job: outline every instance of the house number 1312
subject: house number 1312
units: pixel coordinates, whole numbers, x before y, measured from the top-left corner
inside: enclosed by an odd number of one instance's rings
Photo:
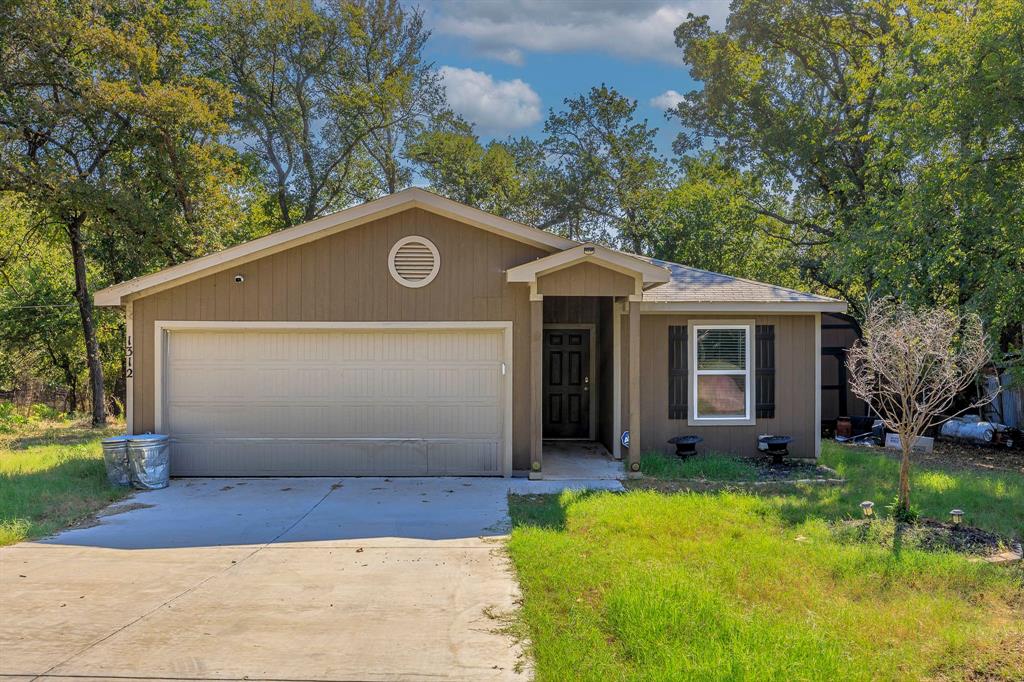
[[[126,367],[126,378],[129,379],[133,378],[133,343],[131,335],[127,335],[126,338],[125,359]]]

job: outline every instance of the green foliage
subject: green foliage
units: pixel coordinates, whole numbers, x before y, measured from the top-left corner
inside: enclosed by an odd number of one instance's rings
[[[467,123],[449,118],[445,126],[414,139],[408,153],[435,190],[460,201],[562,234],[572,239],[601,241],[642,253],[650,252],[655,243],[662,198],[672,174],[666,161],[658,155],[653,142],[658,129],[636,119],[637,103],[604,84],[574,98],[564,99],[564,109],[550,112],[544,127],[545,138],[539,142],[523,138],[481,144]]]
[[[105,275],[113,279],[129,278],[145,267],[194,256],[217,234],[224,207],[235,205],[222,186],[231,175],[230,150],[218,141],[232,105],[230,92],[199,74],[188,62],[189,44],[201,25],[193,6],[174,1],[126,4],[91,0],[9,2],[0,18],[0,180],[0,191],[14,193],[34,218],[16,245],[45,241],[62,247],[70,256],[75,285],[55,302],[64,303],[74,294],[93,399],[93,422],[105,421],[104,386],[99,336],[91,302],[92,256],[107,266]],[[19,261],[15,252],[0,253],[0,264],[6,269]]]
[[[709,153],[682,159],[683,176],[661,199],[654,235],[653,254],[659,258],[715,272],[792,287],[802,287],[801,275],[797,265],[798,255],[792,245],[775,236],[767,218],[752,209],[747,198],[763,192],[752,175],[732,167],[718,154]]]
[[[711,481],[752,481],[757,479],[757,470],[752,464],[743,461],[734,456],[717,453],[710,453],[693,456],[685,459],[654,452],[642,454],[641,461],[641,470],[645,475],[665,480],[696,479],[705,479]]]
[[[1020,45],[1024,29],[1024,6],[1015,0],[976,0],[892,5],[861,0],[841,6],[819,0],[743,0],[733,4],[725,30],[712,30],[706,17],[692,17],[676,29],[676,41],[701,88],[689,93],[674,113],[687,130],[676,143],[679,151],[699,150],[712,138],[725,159],[748,172],[762,192],[740,194],[748,209],[760,215],[776,235],[799,246],[794,256],[803,271],[822,285],[840,293],[861,310],[867,299],[891,294],[913,304],[939,304],[976,309],[995,330],[1004,349],[1019,340],[1024,311],[1024,226],[1016,199],[1024,189],[1024,130],[1020,125],[1021,102],[1014,94],[1024,86]]]
[[[34,421],[55,421],[60,419],[61,415],[59,411],[48,405],[41,403],[34,403],[29,410],[29,418]]]
[[[553,160],[557,172],[548,193],[552,216],[546,224],[575,239],[604,238],[638,253],[647,252],[657,218],[656,206],[669,177],[668,165],[657,153],[653,140],[658,131],[645,121],[635,119],[637,102],[624,97],[614,89],[603,84],[578,97],[565,99],[565,110],[551,113],[545,123],[544,150]]]
[[[545,173],[542,147],[527,139],[493,140],[483,146],[469,123],[453,118],[445,125],[423,132],[410,142],[407,151],[408,157],[416,163],[434,191],[458,201],[523,223],[536,224],[543,219],[542,205],[537,201]]]
[[[14,403],[8,401],[0,402],[0,433],[14,433],[18,427],[28,422],[28,419],[20,413]]]
[[[428,33],[424,28],[420,11],[407,11],[395,0],[366,0],[322,5],[306,1],[286,2],[227,0],[211,4],[207,19],[209,29],[197,42],[201,63],[235,94],[237,105],[232,119],[236,136],[252,158],[262,181],[272,198],[276,227],[310,220],[353,203],[400,190],[411,181],[411,170],[402,157],[406,141],[427,130],[443,112],[445,101],[438,75],[421,56]]]
[[[903,523],[913,524],[918,522],[920,518],[920,510],[915,504],[901,505],[898,496],[885,506],[891,518],[898,522]]]

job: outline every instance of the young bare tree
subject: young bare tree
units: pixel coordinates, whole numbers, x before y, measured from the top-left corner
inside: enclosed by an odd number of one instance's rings
[[[897,515],[909,513],[910,506],[910,453],[915,442],[926,430],[953,416],[978,407],[990,401],[992,396],[978,398],[956,411],[951,410],[957,398],[971,385],[990,359],[985,335],[980,318],[973,314],[962,315],[942,307],[914,309],[905,304],[886,300],[872,306],[862,327],[863,338],[849,351],[847,361],[852,392],[867,403],[889,429],[899,435],[902,450]]]

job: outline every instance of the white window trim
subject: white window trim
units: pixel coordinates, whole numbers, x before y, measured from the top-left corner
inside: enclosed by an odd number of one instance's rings
[[[416,235],[411,235],[398,240],[393,246],[388,257],[388,265],[390,273],[397,283],[408,288],[420,288],[428,285],[435,279],[440,269],[440,256],[438,250],[432,241],[424,237]],[[433,268],[430,274],[423,279],[414,281],[403,278],[395,266],[395,258],[400,248],[411,242],[416,242],[424,244],[432,254],[434,259]]]
[[[689,378],[690,403],[688,418],[688,426],[723,426],[754,425],[752,388],[753,389],[753,335],[754,320],[735,321],[691,320],[689,324],[688,336],[689,340]],[[741,372],[734,370],[697,370],[698,332],[704,329],[742,329],[745,333],[745,371]],[[744,416],[707,417],[698,415],[698,387],[697,376],[702,375],[727,375],[738,376],[742,374],[745,378],[745,412]]]

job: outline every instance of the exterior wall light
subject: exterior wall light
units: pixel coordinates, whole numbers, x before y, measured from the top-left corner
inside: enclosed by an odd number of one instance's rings
[[[860,505],[864,517],[868,519],[872,518],[874,514],[873,510],[874,504],[872,501],[864,501],[860,503]]]
[[[964,511],[960,509],[954,509],[950,511],[950,517],[951,521],[954,526],[960,526],[964,513]]]
[[[583,251],[584,255],[593,255],[595,252],[595,247],[591,245],[586,245],[588,246],[584,246]]]
[[[236,274],[233,279],[235,284],[239,284],[244,283],[245,279],[244,275],[240,274]]]
[[[538,461],[533,461],[531,467],[534,472],[539,472],[541,469],[541,463]]]

